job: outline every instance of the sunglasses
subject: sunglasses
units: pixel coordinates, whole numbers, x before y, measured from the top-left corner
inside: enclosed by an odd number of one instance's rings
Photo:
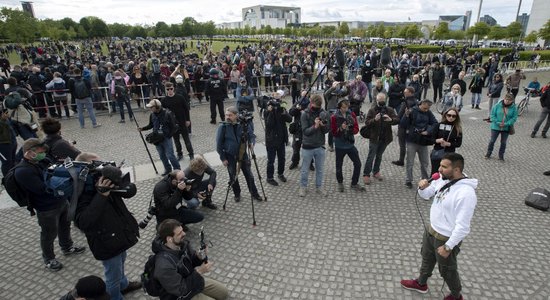
[[[167,91],[172,90],[174,90],[174,88],[166,88]]]
[[[457,118],[457,115],[455,114],[446,114],[447,117]]]

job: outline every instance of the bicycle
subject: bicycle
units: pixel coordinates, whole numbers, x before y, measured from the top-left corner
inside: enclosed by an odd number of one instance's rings
[[[524,98],[519,102],[518,107],[518,116],[521,116],[524,112],[528,111],[529,101],[531,97],[532,93],[536,90],[533,88],[529,88],[523,87],[525,94]]]
[[[438,100],[435,104],[435,107],[438,113],[442,114],[445,106],[445,100],[444,102],[445,96],[451,89],[450,84],[445,83],[444,86],[443,93],[443,97]]]

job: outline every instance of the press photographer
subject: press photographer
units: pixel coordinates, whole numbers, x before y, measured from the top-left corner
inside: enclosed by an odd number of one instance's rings
[[[275,157],[277,157],[278,165],[277,171],[279,180],[282,182],[286,182],[287,180],[284,175],[285,163],[285,149],[288,142],[288,132],[286,123],[290,123],[293,119],[288,113],[286,109],[286,103],[280,99],[285,95],[281,89],[273,93],[273,98],[270,98],[265,104],[265,110],[262,106],[265,123],[265,139],[267,154],[267,183],[277,187],[278,183],[274,178],[274,165]]]
[[[202,221],[204,217],[201,213],[195,210],[200,204],[199,200],[193,197],[193,193],[191,191],[193,180],[187,179],[184,172],[180,170],[174,170],[161,179],[154,187],[153,194],[156,211],[156,216],[157,224],[159,224],[166,219],[175,219],[185,225]]]
[[[119,168],[112,166],[105,166],[102,171],[101,176],[95,179],[95,190],[84,190],[78,200],[74,222],[77,227],[85,233],[91,251],[95,258],[102,262],[105,272],[105,280],[111,299],[119,300],[124,299],[122,295],[141,288],[141,282],[130,282],[123,271],[126,258],[126,251],[138,242],[139,232],[137,222],[124,203],[123,198],[128,199],[133,197],[137,192],[135,184],[129,182],[129,176],[124,176]],[[83,152],[75,159],[82,162],[90,162],[100,160],[99,155]]]
[[[190,192],[193,194],[193,197],[199,199],[202,203],[203,206],[212,209],[217,209],[217,207],[212,201],[212,194],[216,185],[216,179],[217,173],[207,162],[201,155],[199,155],[192,160],[191,160],[188,167],[184,171],[186,179],[192,180]],[[203,179],[205,174],[208,174],[209,178],[207,179]]]

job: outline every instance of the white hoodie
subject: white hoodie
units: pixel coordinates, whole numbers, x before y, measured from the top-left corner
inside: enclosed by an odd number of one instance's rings
[[[462,241],[470,232],[470,224],[477,202],[476,190],[478,183],[477,179],[464,178],[453,185],[445,192],[437,194],[435,193],[449,181],[441,179],[433,181],[430,186],[423,190],[418,191],[419,195],[424,199],[428,199],[434,196],[430,212],[430,222],[433,229],[437,232],[450,238],[445,244],[451,249]]]

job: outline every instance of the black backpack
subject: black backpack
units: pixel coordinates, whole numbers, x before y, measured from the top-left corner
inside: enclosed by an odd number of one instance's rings
[[[74,94],[75,98],[79,99],[83,99],[91,96],[90,92],[83,79],[76,79],[74,83]]]
[[[155,297],[159,296],[162,289],[160,282],[153,277],[154,274],[156,258],[157,254],[151,254],[148,258],[145,264],[143,272],[141,276],[141,280],[144,292],[148,295]]]
[[[158,74],[162,73],[161,72],[160,62],[157,58],[153,58],[151,62],[152,65],[152,69],[153,73]]]
[[[31,205],[29,201],[29,196],[28,192],[21,188],[17,182],[15,177],[15,173],[16,169],[20,168],[25,166],[24,162],[20,162],[10,169],[6,175],[2,179],[2,184],[10,197],[17,203],[19,207],[27,207],[32,217],[35,213]]]
[[[550,205],[550,193],[548,190],[541,188],[534,188],[528,195],[525,200],[525,204],[528,206],[541,210],[546,211],[549,209]]]
[[[115,79],[114,82],[115,97],[118,99],[124,99],[127,95],[127,89],[125,81],[123,78],[119,78],[121,79]]]

